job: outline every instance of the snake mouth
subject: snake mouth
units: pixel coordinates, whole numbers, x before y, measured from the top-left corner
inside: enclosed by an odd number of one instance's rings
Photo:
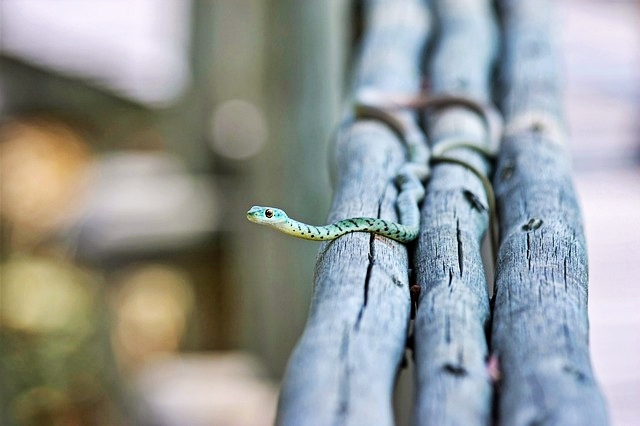
[[[253,213],[249,211],[250,212],[247,212],[246,216],[248,220],[254,223],[260,223],[260,221],[258,217]]]
[[[259,222],[259,215],[261,212],[261,208],[258,206],[253,206],[252,208],[247,211],[246,216],[248,220],[252,222],[257,223]]]

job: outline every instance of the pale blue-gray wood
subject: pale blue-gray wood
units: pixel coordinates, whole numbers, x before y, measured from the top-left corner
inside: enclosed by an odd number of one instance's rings
[[[590,362],[588,342],[587,293],[588,286],[587,255],[579,208],[571,180],[568,152],[563,143],[564,135],[561,116],[560,85],[557,77],[553,35],[550,31],[550,0],[502,1],[502,13],[504,24],[504,47],[501,74],[506,133],[495,176],[495,184],[501,228],[501,244],[497,267],[495,302],[491,345],[499,359],[502,372],[499,395],[498,416],[499,424],[512,426],[525,425],[607,425],[607,415],[603,399],[594,378]]]
[[[488,353],[486,332],[490,320],[489,297],[480,251],[481,241],[487,229],[489,216],[487,195],[478,177],[460,165],[441,163],[434,166],[422,212],[422,228],[414,258],[417,282],[421,289],[414,327],[417,392],[413,420],[415,424],[444,425],[485,425],[491,422],[492,387],[486,364]],[[433,5],[439,26],[438,40],[428,67],[432,93],[452,93],[487,102],[491,99],[491,77],[498,41],[495,18],[490,1],[466,0],[434,0]],[[453,137],[463,142],[483,143],[488,135],[478,115],[468,109],[448,108],[430,112],[429,133],[434,144]],[[488,175],[491,169],[488,159],[470,149],[458,149],[450,155],[465,161]]]
[[[410,311],[407,247],[392,240],[364,233],[354,233],[322,245],[316,267],[312,305],[306,328],[291,357],[284,376],[279,403],[277,423],[289,425],[393,425],[392,394],[396,377],[404,352]],[[354,216],[369,216],[397,220],[395,205],[397,192],[393,180],[401,164],[406,161],[406,151],[398,136],[382,123],[370,121],[345,124],[338,132],[334,149],[334,199],[327,222]],[[354,95],[364,87],[393,93],[418,93],[421,81],[420,63],[429,28],[429,18],[422,0],[381,0],[368,2],[367,26],[358,69],[355,75]]]

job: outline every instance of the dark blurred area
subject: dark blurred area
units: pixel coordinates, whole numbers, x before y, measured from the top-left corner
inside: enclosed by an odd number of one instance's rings
[[[341,99],[349,5],[342,2],[312,2],[244,0],[1,0],[0,5],[0,101],[1,229],[0,423],[4,425],[268,425],[274,421],[278,379],[304,323],[310,293],[311,271],[317,247],[252,227],[243,217],[251,204],[266,203],[295,207],[297,215],[322,223],[329,205],[327,147]]]
[[[339,120],[352,41],[360,31],[358,2],[277,0],[0,0],[0,425],[268,425],[274,420],[278,383],[290,353],[303,329],[310,297],[314,260],[319,246],[252,225],[245,220],[245,211],[253,204],[281,206],[307,222],[323,224],[330,204],[329,147],[331,134]],[[638,425],[640,392],[640,286],[635,285],[640,271],[638,120],[640,112],[640,9],[638,1],[557,1],[557,18],[566,84],[567,111],[577,184],[583,203],[590,254],[590,311],[592,352],[595,370],[609,402],[613,425]],[[396,399],[399,425],[406,423],[412,398],[410,372],[401,372]]]

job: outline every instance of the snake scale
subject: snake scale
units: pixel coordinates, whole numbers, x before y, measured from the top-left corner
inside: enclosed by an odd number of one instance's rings
[[[351,232],[366,232],[378,234],[403,243],[409,243],[418,237],[420,226],[420,216],[419,205],[425,194],[423,182],[430,176],[429,162],[448,162],[470,167],[456,159],[442,155],[451,149],[464,147],[475,150],[489,157],[494,156],[497,150],[502,130],[501,118],[493,106],[464,97],[451,95],[425,96],[402,96],[381,98],[381,93],[367,92],[354,104],[354,118],[379,120],[389,126],[404,140],[408,153],[408,161],[401,166],[395,180],[399,190],[396,205],[401,223],[370,217],[357,217],[341,220],[325,226],[314,226],[292,219],[281,209],[273,207],[254,206],[247,213],[247,219],[252,222],[269,226],[282,232],[303,239],[319,241],[332,240]],[[423,133],[413,118],[404,114],[397,114],[401,110],[435,109],[447,106],[460,106],[478,113],[483,119],[487,128],[489,143],[480,145],[453,139],[443,141],[431,152]],[[485,177],[473,169],[470,170],[481,178],[486,189],[490,192],[490,184]]]

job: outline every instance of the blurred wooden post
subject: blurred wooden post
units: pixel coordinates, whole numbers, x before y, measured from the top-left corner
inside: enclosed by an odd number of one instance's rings
[[[489,297],[480,251],[481,241],[487,230],[490,204],[480,179],[466,168],[456,164],[440,163],[434,166],[422,211],[423,225],[414,259],[417,283],[421,289],[414,327],[417,391],[414,418],[414,424],[455,425],[486,425],[491,423],[492,388],[486,365],[488,351],[486,335],[490,320]],[[428,67],[432,94],[455,94],[486,102],[491,101],[491,82],[493,65],[498,43],[496,24],[491,2],[472,0],[437,0],[432,2],[440,33]],[[480,145],[488,139],[487,130],[478,114],[468,109],[453,106],[442,110],[429,112],[429,134],[433,145],[451,138]],[[468,163],[488,176],[491,169],[488,159],[476,151],[461,147],[447,154]]]
[[[215,55],[216,60],[213,84],[220,95],[219,102],[238,98],[255,103],[265,115],[268,137],[261,151],[254,157],[244,162],[234,162],[229,165],[242,174],[241,179],[225,179],[224,194],[232,198],[227,207],[228,216],[224,220],[233,237],[229,238],[233,251],[231,258],[234,264],[237,294],[242,315],[237,318],[240,346],[260,356],[273,377],[281,377],[292,350],[303,329],[311,295],[312,265],[319,246],[275,232],[263,232],[247,221],[243,213],[253,204],[278,205],[313,223],[325,221],[330,199],[329,177],[326,158],[333,127],[339,116],[343,78],[343,52],[347,43],[347,3],[334,0],[305,2],[294,0],[264,1],[200,0],[214,9],[217,46],[225,55]]]
[[[392,396],[395,380],[404,352],[410,312],[407,247],[386,238],[358,232],[322,245],[316,267],[311,311],[303,334],[288,364],[282,386],[278,412],[278,423],[290,425],[318,424],[393,425]],[[397,220],[395,202],[397,193],[393,180],[400,165],[407,160],[405,147],[392,130],[380,122],[359,121],[346,123],[338,132],[334,152],[334,198],[328,222],[354,216],[370,216]],[[354,93],[365,87],[392,93],[418,93],[421,81],[420,63],[429,28],[429,21],[425,4],[420,0],[377,0],[368,2],[367,25],[359,67],[356,71]]]
[[[506,131],[495,177],[495,183],[502,237],[497,268],[495,304],[491,344],[500,361],[502,371],[498,418],[501,425],[602,425],[607,423],[606,409],[591,369],[588,345],[587,292],[587,257],[580,212],[571,180],[568,153],[564,137],[559,83],[557,77],[553,39],[549,29],[551,1],[528,0],[514,1],[501,1],[505,43],[501,68],[502,90],[502,106],[506,121]]]

